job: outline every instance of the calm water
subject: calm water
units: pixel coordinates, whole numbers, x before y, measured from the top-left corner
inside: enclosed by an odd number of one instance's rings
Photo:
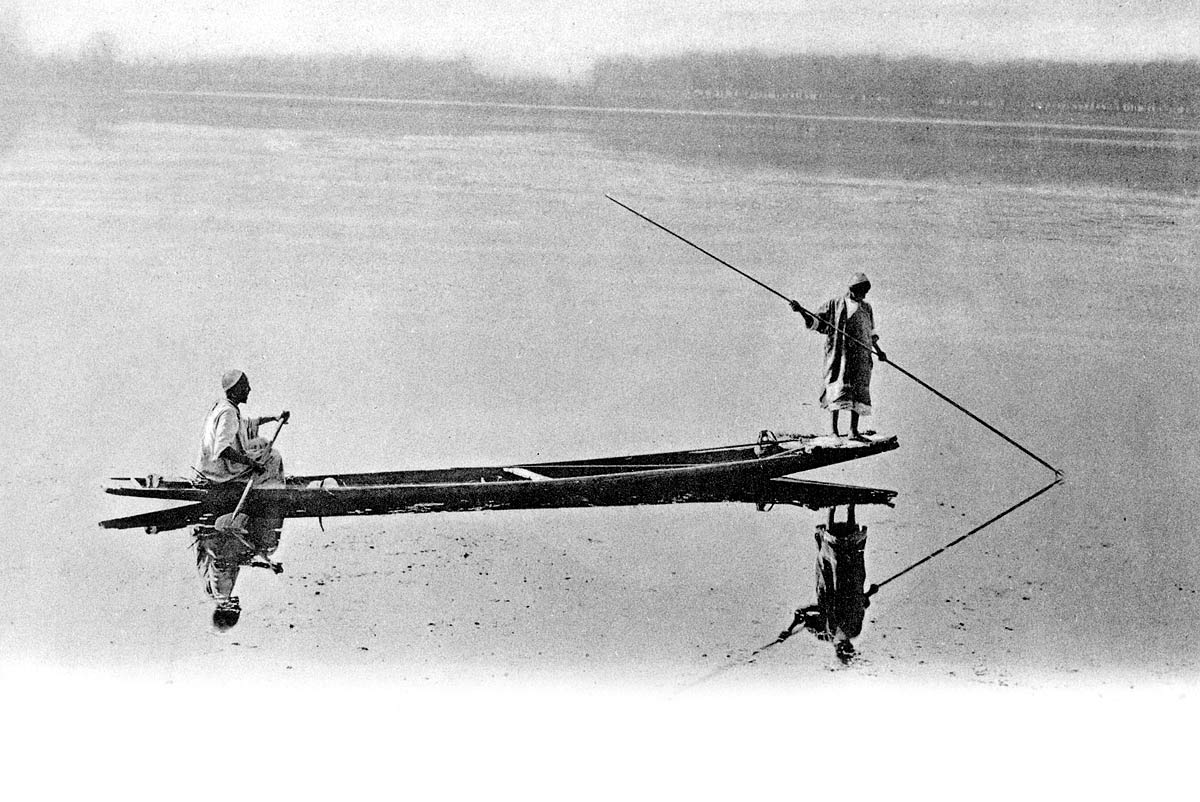
[[[231,657],[210,639],[184,541],[96,531],[97,519],[135,510],[98,492],[107,474],[187,472],[219,372],[239,364],[254,378],[253,411],[293,410],[281,443],[290,471],[311,473],[579,457],[744,442],[764,427],[815,431],[826,424],[815,402],[820,350],[781,301],[606,201],[608,192],[787,294],[814,304],[840,291],[853,271],[869,273],[882,341],[894,358],[1066,471],[1069,485],[895,585],[877,600],[859,648],[882,664],[889,653],[915,672],[1100,676],[1112,670],[1194,675],[1197,662],[1196,436],[1191,425],[1200,312],[1194,269],[1200,250],[1200,136],[1186,133],[340,102],[289,99],[136,96],[99,114],[10,114],[0,156],[0,266],[9,288],[0,300],[8,331],[0,345],[9,385],[0,494],[10,515],[0,645],[9,658],[128,665],[147,659],[175,667]],[[401,665],[648,675],[669,683],[704,675],[715,655],[745,654],[810,598],[812,515],[715,507],[330,522],[296,522],[285,548],[302,572],[252,585],[257,607],[238,631],[271,659],[319,666],[362,656],[289,650],[277,629],[289,615],[348,643],[370,631],[376,654]],[[900,434],[902,451],[818,477],[900,490],[897,509],[872,511],[869,576],[885,577],[1046,483],[1048,472],[895,373],[879,369],[877,430]],[[443,559],[465,537],[481,551],[507,543],[525,562],[494,551],[493,586],[510,599],[521,579],[541,578],[513,613]],[[429,545],[425,587],[391,582],[412,543]],[[426,607],[487,639],[429,639]],[[339,632],[309,586],[315,576],[341,590]],[[564,561],[595,581],[580,589],[560,577]]]

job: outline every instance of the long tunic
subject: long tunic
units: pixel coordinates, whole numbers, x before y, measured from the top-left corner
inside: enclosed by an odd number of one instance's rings
[[[249,466],[224,459],[220,455],[229,446],[267,464],[267,470],[256,482],[256,486],[264,486],[281,483],[283,475],[282,457],[272,448],[269,454],[266,450],[267,441],[258,437],[258,429],[262,419],[242,416],[238,407],[225,397],[215,403],[205,420],[197,469],[209,481],[221,483],[239,479],[248,479],[251,475]]]
[[[875,326],[872,307],[865,300],[857,302],[855,311],[850,312],[849,294],[828,301],[817,310],[808,328],[826,336],[824,352],[823,376],[824,380],[820,403],[822,408],[832,410],[850,410],[861,415],[871,415],[870,383],[873,364],[872,351],[859,343],[873,344]]]

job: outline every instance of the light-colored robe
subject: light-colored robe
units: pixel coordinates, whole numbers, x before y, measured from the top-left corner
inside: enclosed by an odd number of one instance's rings
[[[871,415],[870,383],[873,365],[872,349],[864,347],[860,342],[872,345],[875,328],[873,310],[866,300],[857,302],[857,308],[851,315],[848,310],[849,294],[828,301],[816,310],[808,328],[826,336],[823,367],[824,385],[820,400],[822,408],[830,410],[850,410],[861,415]]]
[[[283,481],[283,465],[281,455],[274,449],[267,451],[267,440],[257,435],[262,418],[243,417],[238,407],[227,398],[221,398],[213,406],[205,420],[197,469],[207,480],[218,483],[248,479],[251,475],[249,466],[224,459],[219,456],[229,446],[267,464],[267,470],[256,479],[255,485],[259,487],[281,485]]]

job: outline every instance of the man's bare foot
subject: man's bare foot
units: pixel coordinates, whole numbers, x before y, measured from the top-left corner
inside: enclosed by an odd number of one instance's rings
[[[849,439],[860,442],[869,442],[869,438],[863,434],[856,431],[850,432]]]

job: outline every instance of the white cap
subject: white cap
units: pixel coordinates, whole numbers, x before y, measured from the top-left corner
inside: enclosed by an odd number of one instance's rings
[[[226,371],[222,376],[221,381],[222,389],[227,392],[231,389],[240,381],[245,377],[244,371],[236,369],[232,369]]]

